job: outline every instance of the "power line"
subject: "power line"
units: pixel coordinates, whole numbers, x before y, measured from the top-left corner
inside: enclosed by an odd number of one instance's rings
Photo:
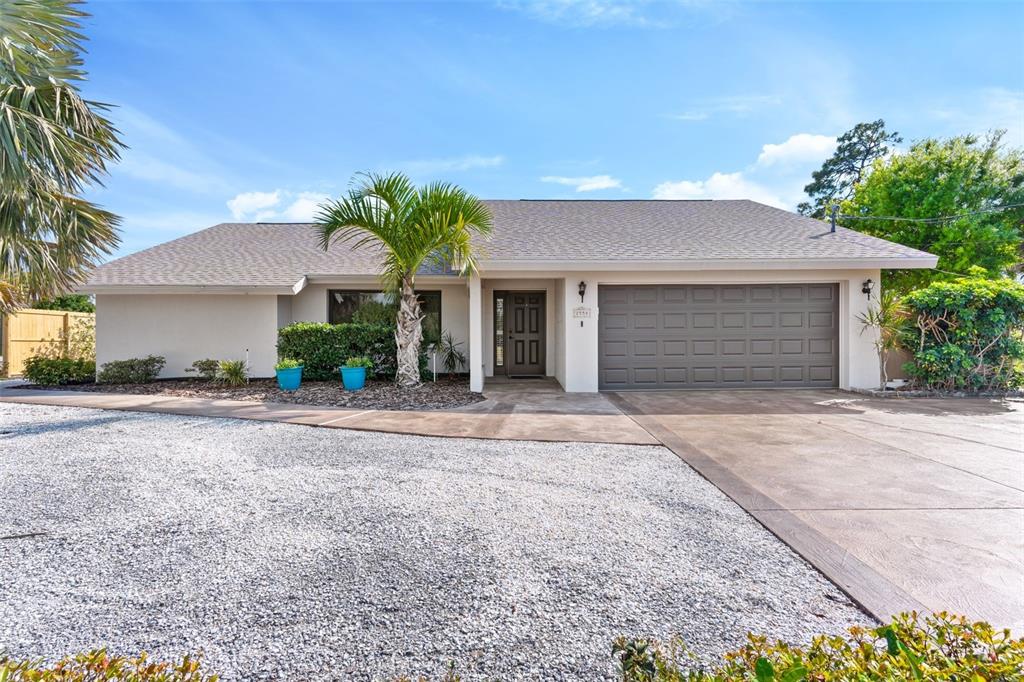
[[[910,218],[898,216],[870,216],[848,215],[844,214],[836,215],[837,219],[858,220],[888,220],[906,222],[912,222],[933,224],[945,222],[971,216],[999,212],[1011,209],[1024,207],[1024,203],[1018,203],[997,207],[968,212],[960,214],[943,216],[932,218]]]

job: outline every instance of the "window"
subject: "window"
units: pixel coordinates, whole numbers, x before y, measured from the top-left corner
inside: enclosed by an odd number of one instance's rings
[[[397,301],[393,295],[378,291],[340,290],[328,290],[328,323],[335,324],[353,322],[387,324],[394,324],[397,313]],[[423,337],[426,343],[434,343],[439,339],[441,331],[441,291],[424,291],[418,293],[423,319],[422,323]]]
[[[504,367],[504,329],[505,325],[504,316],[504,296],[500,294],[496,294],[495,298],[494,317],[495,343],[495,367]]]

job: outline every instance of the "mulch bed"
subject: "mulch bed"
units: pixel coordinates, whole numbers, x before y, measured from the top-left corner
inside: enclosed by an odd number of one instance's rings
[[[299,389],[293,392],[280,391],[275,379],[253,379],[245,386],[234,388],[207,381],[188,379],[161,380],[146,384],[91,384],[60,386],[25,385],[18,388],[58,389],[77,391],[149,395],[157,395],[286,403],[319,406],[330,406],[388,410],[437,410],[461,407],[484,400],[481,394],[470,392],[468,380],[464,378],[440,378],[435,382],[427,380],[420,387],[413,389],[398,388],[393,382],[368,380],[362,390],[352,392],[344,390],[341,381],[303,381]]]

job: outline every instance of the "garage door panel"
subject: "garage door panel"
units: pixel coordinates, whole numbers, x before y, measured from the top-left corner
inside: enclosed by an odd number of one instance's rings
[[[599,288],[600,330],[599,384],[602,389],[739,387],[836,386],[838,378],[838,287],[833,284],[756,284],[712,286],[603,286]]]

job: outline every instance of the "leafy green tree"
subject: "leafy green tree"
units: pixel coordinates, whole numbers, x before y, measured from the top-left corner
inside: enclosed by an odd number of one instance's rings
[[[1005,208],[1024,203],[1024,154],[1018,149],[1005,149],[1001,143],[1003,132],[996,132],[985,138],[968,135],[943,140],[929,139],[914,144],[908,152],[876,161],[871,172],[855,189],[853,196],[842,204],[843,224],[853,229],[932,253],[939,257],[937,270],[895,270],[885,272],[885,285],[903,293],[937,280],[947,280],[977,271],[991,278],[1005,277],[1019,264],[1024,206]]]
[[[860,123],[837,139],[837,147],[831,158],[825,161],[821,168],[812,174],[812,181],[803,189],[811,200],[798,205],[798,211],[802,214],[818,218],[826,217],[832,205],[849,198],[877,159],[885,157],[890,151],[890,147],[903,141],[897,133],[886,132],[884,120],[880,119],[869,123]]]
[[[76,85],[87,76],[82,67],[80,18],[87,16],[67,0],[0,0],[0,211],[0,312],[9,312],[34,300],[72,290],[85,272],[118,245],[117,217],[79,198],[85,186],[100,182],[107,164],[117,160],[122,147],[115,128],[104,115],[108,106],[83,99]]]
[[[31,307],[35,309],[91,313],[95,312],[95,306],[92,300],[88,295],[80,294],[70,294],[42,300],[33,303]]]
[[[477,261],[472,242],[473,235],[488,235],[491,231],[491,217],[488,209],[478,198],[451,184],[438,182],[417,188],[408,177],[400,173],[386,175],[367,173],[359,176],[345,197],[321,205],[317,220],[322,246],[326,251],[332,244],[352,242],[354,248],[374,248],[382,254],[382,278],[387,291],[397,293],[399,304],[396,323],[397,367],[396,380],[400,386],[411,387],[420,384],[419,350],[422,339],[422,316],[415,288],[415,278],[422,265],[428,264],[456,268],[463,277],[476,271]]]

